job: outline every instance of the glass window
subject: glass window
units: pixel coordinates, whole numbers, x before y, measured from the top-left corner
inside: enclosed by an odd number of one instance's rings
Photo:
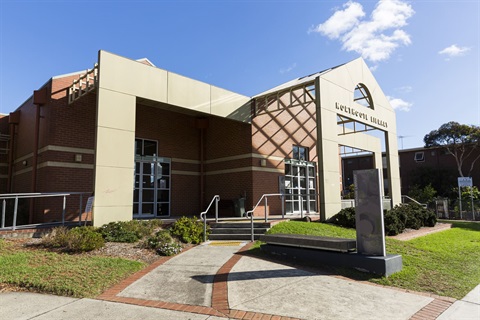
[[[141,139],[135,139],[135,153],[136,157],[150,157],[148,158],[155,157],[157,154],[157,141]]]
[[[294,145],[292,149],[292,159],[305,161],[309,161],[309,151],[307,147],[298,146]]]
[[[359,83],[355,88],[354,93],[354,102],[358,103],[363,106],[371,109],[375,109],[374,108],[372,97],[367,87],[363,84]]]
[[[424,152],[416,152],[414,158],[415,161],[418,162],[423,162],[425,161]]]
[[[295,159],[297,159],[298,161],[299,157],[299,147],[297,146],[293,146],[292,154],[292,158]]]

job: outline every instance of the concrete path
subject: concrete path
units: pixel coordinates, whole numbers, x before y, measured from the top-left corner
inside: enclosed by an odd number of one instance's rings
[[[195,247],[173,258],[163,258],[110,289],[95,299],[78,299],[23,292],[0,294],[0,314],[2,319],[133,319],[272,319],[375,319],[404,320],[413,319],[480,319],[480,285],[459,302],[452,299],[401,290],[355,281],[337,276],[309,272],[284,265],[235,253],[249,248],[244,243],[224,242],[216,242]]]
[[[480,284],[466,296],[462,299],[453,303],[454,304],[437,318],[440,320],[455,320],[459,319],[466,320],[476,320],[480,319]]]

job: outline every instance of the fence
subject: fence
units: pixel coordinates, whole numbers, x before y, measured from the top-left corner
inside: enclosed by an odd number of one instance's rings
[[[90,213],[84,210],[91,192],[69,192],[67,193],[28,193],[6,194],[0,194],[0,201],[2,209],[0,228],[14,230],[20,227],[24,227],[39,226],[47,224],[59,224],[64,225],[67,223],[77,223],[80,225],[91,219]],[[31,201],[35,201],[34,206],[34,212],[36,212],[36,224],[29,224]]]

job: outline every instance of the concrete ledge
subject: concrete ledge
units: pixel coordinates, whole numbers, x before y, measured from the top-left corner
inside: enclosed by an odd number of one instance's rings
[[[356,251],[356,240],[352,239],[328,237],[307,235],[289,234],[270,234],[261,236],[260,240],[269,244],[295,247],[300,248],[306,248],[344,252]]]
[[[294,259],[298,261],[313,262],[317,263],[358,269],[383,276],[388,276],[402,269],[402,259],[401,255],[371,256],[362,255],[355,252],[347,253],[327,251],[307,248],[269,244],[261,245],[261,250],[275,255],[279,255],[290,259]]]

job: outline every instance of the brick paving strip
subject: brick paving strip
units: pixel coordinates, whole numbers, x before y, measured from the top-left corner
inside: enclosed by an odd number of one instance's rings
[[[108,301],[165,309],[177,311],[182,311],[200,314],[237,319],[250,319],[255,320],[259,319],[276,320],[299,320],[301,319],[280,316],[276,315],[230,309],[228,302],[228,275],[232,268],[240,260],[241,255],[236,254],[226,262],[217,272],[214,278],[212,293],[212,307],[182,304],[152,300],[125,297],[117,296],[121,291],[159,266],[171,259],[173,257],[162,257],[150,265],[132,275],[118,284],[110,288],[103,293],[96,297],[96,299]],[[249,250],[253,243],[249,243],[240,249],[237,253]],[[189,250],[190,248],[183,251]]]
[[[228,275],[237,262],[241,259],[240,253],[250,249],[253,243],[249,243],[244,246],[221,267],[217,272],[214,278],[212,293],[212,306],[210,307],[175,303],[159,301],[117,296],[121,291],[153,270],[171,259],[173,257],[162,257],[150,265],[110,288],[96,298],[101,300],[165,309],[177,311],[182,311],[220,317],[227,317],[232,319],[265,320],[299,320],[301,319],[249,311],[230,309],[228,301]],[[455,299],[422,292],[416,292],[404,289],[392,287],[387,287],[398,291],[432,297],[434,300],[413,315],[409,320],[434,320],[456,301]],[[372,283],[365,281],[357,281],[366,284],[376,286],[385,287],[385,286]],[[334,275],[332,276],[348,281],[356,281],[342,276]]]
[[[451,306],[455,299],[449,298],[445,298],[436,298],[431,302],[420,310],[409,319],[412,320],[432,320],[436,319],[446,310]]]
[[[115,302],[158,308],[176,311],[182,311],[220,317],[225,317],[225,315],[211,307],[174,303],[154,300],[150,300],[117,296],[122,291],[130,285],[169,260],[174,257],[161,257],[156,261],[122,281],[118,284],[110,288],[100,295],[96,297],[96,299]],[[188,248],[182,252],[184,252],[192,248]]]

